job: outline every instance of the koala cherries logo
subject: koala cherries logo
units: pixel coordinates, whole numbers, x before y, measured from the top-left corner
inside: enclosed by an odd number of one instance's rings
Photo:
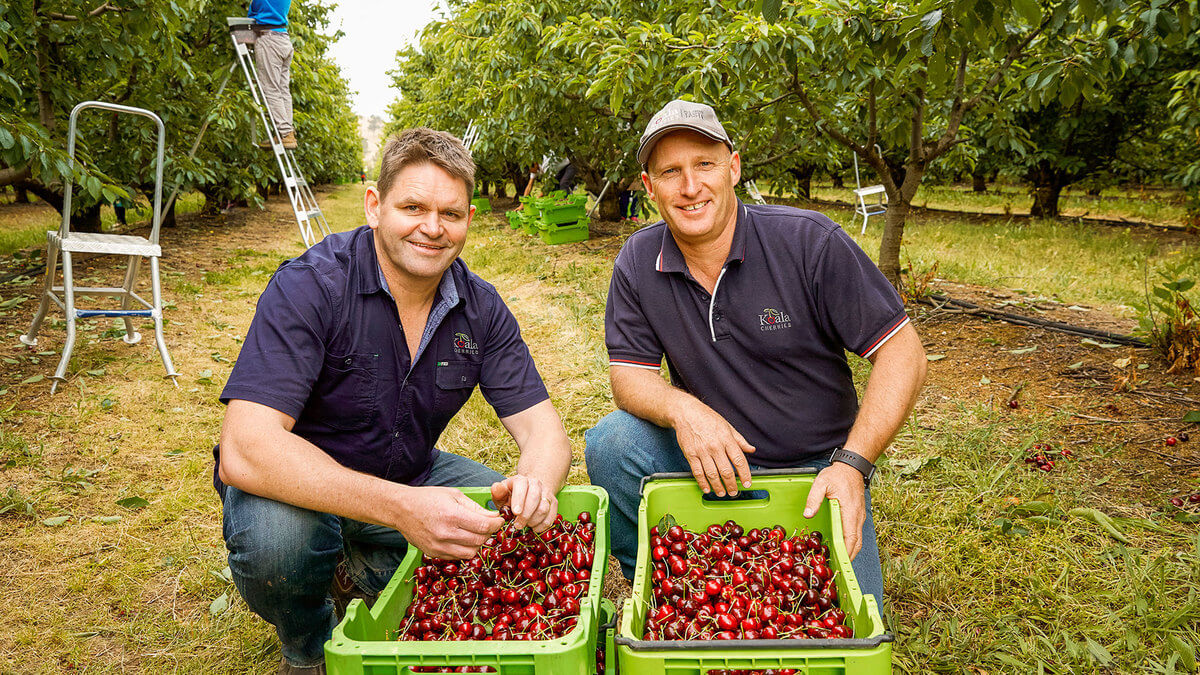
[[[768,307],[763,309],[759,316],[760,322],[760,331],[773,331],[791,327],[791,317],[783,311]]]
[[[453,343],[455,352],[461,354],[478,354],[478,344],[473,341],[468,334],[460,332],[455,332]]]

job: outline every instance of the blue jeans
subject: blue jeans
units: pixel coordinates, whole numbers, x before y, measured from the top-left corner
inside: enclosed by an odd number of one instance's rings
[[[673,430],[657,426],[618,409],[585,433],[586,446],[585,455],[587,470],[591,482],[607,490],[610,500],[609,518],[612,553],[621,564],[623,574],[631,579],[634,573],[637,548],[637,517],[640,500],[640,486],[642,477],[661,472],[690,472],[690,468],[679,447]],[[866,517],[862,533],[862,548],[851,563],[863,594],[873,594],[881,606],[883,595],[883,580],[871,508],[871,495],[866,490]],[[823,469],[829,465],[825,457],[806,461],[796,466]],[[753,469],[763,468],[750,464]]]
[[[223,506],[223,533],[229,553],[228,560],[235,585],[252,611],[274,626],[282,644],[283,657],[293,666],[306,667],[324,663],[323,647],[336,623],[330,591],[338,555],[344,552],[348,572],[358,587],[368,594],[377,594],[387,585],[407,550],[407,541],[394,529],[301,508],[256,496],[227,485]],[[444,486],[488,486],[504,477],[471,459],[439,451],[426,484]]]

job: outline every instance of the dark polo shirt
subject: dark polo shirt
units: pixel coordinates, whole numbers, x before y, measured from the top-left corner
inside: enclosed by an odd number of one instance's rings
[[[549,398],[513,316],[493,286],[471,272],[460,258],[444,273],[415,359],[410,356],[394,300],[386,288],[375,253],[372,229],[365,227],[327,237],[299,257],[282,263],[260,298],[255,317],[220,400],[242,399],[269,406],[297,420],[292,431],[319,447],[344,466],[404,484],[422,485],[437,453],[434,445],[449,421],[468,400],[476,384],[501,418],[517,413]]]
[[[781,206],[749,206],[740,204],[730,253],[711,297],[692,276],[668,227],[662,221],[632,234],[616,259],[606,310],[606,341],[611,367],[639,367],[658,370],[665,354],[672,383],[692,394],[719,413],[756,448],[751,461],[766,467],[784,467],[844,444],[859,407],[845,351],[867,357],[908,322],[900,296],[868,257],[838,225],[820,213]]]

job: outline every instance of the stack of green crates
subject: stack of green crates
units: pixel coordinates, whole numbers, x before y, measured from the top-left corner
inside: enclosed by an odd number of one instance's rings
[[[586,216],[586,195],[565,195],[557,191],[537,202],[540,215],[538,226],[538,234],[546,244],[556,244],[583,241],[589,238],[588,223]]]
[[[361,600],[351,600],[343,619],[325,645],[327,673],[342,675],[409,675],[417,667],[453,668],[486,666],[503,675],[593,675],[596,671],[595,653],[606,611],[611,611],[611,602],[602,607],[601,595],[609,554],[608,495],[602,488],[590,486],[567,486],[558,493],[559,513],[573,520],[583,511],[590,511],[596,524],[594,558],[588,591],[581,601],[579,621],[571,631],[557,640],[507,641],[398,641],[392,639],[413,597],[415,569],[420,565],[421,553],[411,546],[392,579],[370,610]],[[463,494],[483,506],[491,499],[490,488],[462,488]],[[609,652],[606,657],[608,663],[615,663],[616,655]]]
[[[887,634],[874,597],[861,594],[844,543],[838,502],[826,499],[812,519],[802,517],[816,469],[754,471],[750,498],[731,500],[706,500],[691,474],[657,474],[644,481],[638,517],[638,551],[631,598],[624,605],[615,642],[620,672],[644,675],[693,675],[725,670],[793,669],[798,673],[829,675],[886,675],[891,673],[891,635]],[[694,531],[731,519],[746,529],[782,525],[790,532],[798,528],[821,532],[831,551],[832,568],[837,572],[838,597],[854,631],[853,639],[689,641],[651,641],[643,639],[646,614],[651,599],[650,528],[669,513],[681,526]]]

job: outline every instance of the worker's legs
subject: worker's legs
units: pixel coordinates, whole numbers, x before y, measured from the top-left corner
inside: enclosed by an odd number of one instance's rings
[[[293,53],[293,48],[290,38],[286,32],[268,30],[258,37],[255,46],[256,69],[267,105],[281,137],[294,131],[292,107],[292,99],[290,93],[290,69]]]
[[[378,594],[388,583],[408,549],[402,534],[393,529],[317,512],[249,494],[227,485],[225,494],[223,532],[229,554],[228,560],[236,587],[252,611],[274,626],[282,644],[283,658],[297,668],[323,663],[323,646],[336,622],[330,591],[340,553],[345,553],[347,572],[358,587],[369,595]],[[441,451],[425,484],[460,487],[489,486],[504,476],[472,460]]]

